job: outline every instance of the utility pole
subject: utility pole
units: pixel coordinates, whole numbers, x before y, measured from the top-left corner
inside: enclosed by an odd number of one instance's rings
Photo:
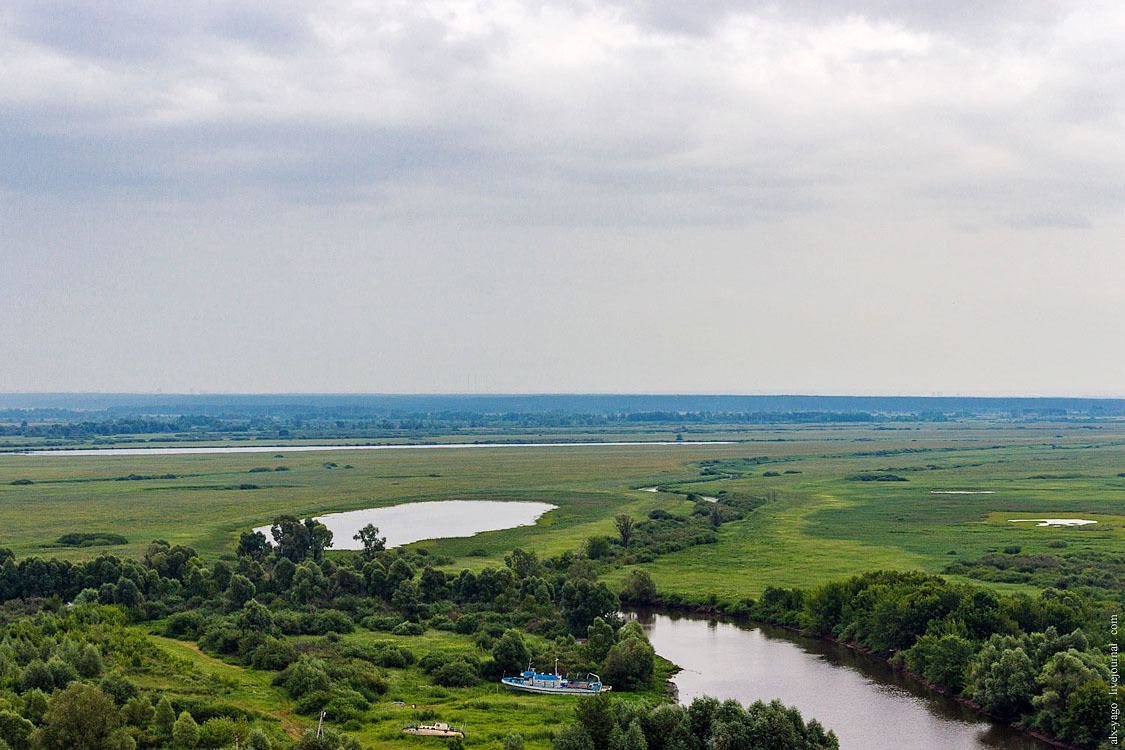
[[[322,711],[320,715],[316,737],[319,739],[321,736],[321,732],[324,719],[326,715],[326,711]]]

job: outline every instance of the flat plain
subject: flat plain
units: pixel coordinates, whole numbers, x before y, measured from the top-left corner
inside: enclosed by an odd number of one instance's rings
[[[715,496],[725,492],[769,499],[742,520],[722,525],[719,542],[665,555],[645,565],[661,591],[731,600],[759,595],[767,585],[806,586],[876,568],[941,572],[953,559],[972,559],[1016,544],[1026,553],[1046,552],[1048,542],[1066,541],[1070,551],[1118,551],[1125,536],[1125,424],[1110,422],[1065,423],[964,420],[963,422],[716,428],[684,439],[736,439],[729,445],[568,446],[332,452],[125,456],[32,456],[0,454],[0,545],[22,556],[89,558],[105,552],[135,557],[155,537],[192,546],[208,559],[231,554],[241,532],[285,512],[301,516],[427,500],[470,499],[546,501],[560,506],[533,526],[420,544],[453,559],[452,569],[498,565],[516,545],[548,555],[576,548],[587,536],[614,534],[613,515],[624,512],[640,519],[656,508],[683,515],[691,511],[686,492]],[[122,534],[128,545],[71,549],[54,545],[59,536],[73,531]],[[1099,521],[1095,525],[1063,529],[1011,523],[1009,518],[1072,517]],[[667,431],[597,434],[597,439],[669,439]],[[993,583],[998,590],[1032,590],[1023,584]],[[551,439],[591,437],[551,433]]]

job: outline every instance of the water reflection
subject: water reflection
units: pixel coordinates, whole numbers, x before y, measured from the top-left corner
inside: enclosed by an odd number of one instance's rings
[[[392,506],[329,514],[317,517],[333,534],[333,549],[362,549],[362,545],[353,537],[369,523],[379,528],[381,536],[385,536],[387,549],[422,540],[457,537],[468,537],[483,532],[533,525],[539,517],[558,506],[540,502],[464,501],[433,501],[400,504]],[[272,542],[269,525],[253,529],[264,534]]]
[[[929,689],[893,669],[883,661],[825,641],[801,637],[780,628],[736,623],[653,611],[635,612],[658,653],[684,669],[674,679],[682,703],[702,695],[736,699],[744,703],[777,698],[835,731],[844,750],[898,750],[904,746],[920,750],[1048,750],[1053,746],[992,722],[966,706]]]

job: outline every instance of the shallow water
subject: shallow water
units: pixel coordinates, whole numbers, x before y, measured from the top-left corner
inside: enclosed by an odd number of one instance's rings
[[[238,453],[295,452],[366,450],[464,449],[485,448],[591,447],[644,446],[669,446],[732,445],[734,441],[620,441],[616,442],[554,442],[532,443],[463,443],[429,444],[361,445],[277,445],[150,447],[39,450],[14,452],[13,455],[34,456],[122,456]]]
[[[402,504],[384,507],[329,514],[317,517],[333,534],[332,549],[362,549],[362,544],[353,537],[369,523],[375,525],[386,539],[386,547],[391,548],[426,539],[469,537],[482,532],[534,525],[538,518],[558,506],[538,502],[462,501],[435,501]],[[272,542],[269,525],[253,529],[264,534]]]
[[[684,704],[701,695],[736,699],[745,704],[777,698],[785,704],[798,706],[805,718],[815,718],[838,735],[842,750],[1020,750],[1049,750],[1052,746],[988,720],[969,708],[892,670],[885,662],[832,643],[801,637],[779,628],[738,624],[643,610],[636,614],[658,653],[684,669],[673,680]]]
[[[1009,522],[1017,523],[1026,522],[1036,522],[1038,526],[1042,527],[1053,526],[1078,526],[1092,524],[1096,524],[1098,521],[1091,520],[1068,518],[1038,518],[1036,519],[1010,519]]]

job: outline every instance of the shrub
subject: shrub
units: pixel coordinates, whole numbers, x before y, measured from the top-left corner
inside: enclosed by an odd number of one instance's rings
[[[185,711],[180,714],[175,723],[172,732],[172,745],[175,750],[194,750],[198,747],[200,740],[200,728],[190,713]]]
[[[296,660],[296,654],[291,642],[271,637],[267,637],[264,642],[255,649],[251,658],[251,663],[254,668],[265,670],[283,670]]]
[[[462,659],[455,659],[436,669],[433,673],[432,677],[435,684],[445,687],[465,687],[476,685],[479,681],[479,676],[475,668]]]
[[[316,616],[313,625],[313,631],[315,634],[322,635],[329,632],[344,633],[350,633],[354,631],[354,623],[345,613],[338,610],[325,610]]]
[[[391,631],[393,635],[406,636],[419,636],[424,634],[425,629],[421,624],[409,622],[402,622]]]
[[[393,630],[401,621],[399,618],[392,616],[370,616],[363,619],[361,622],[362,627],[376,631],[383,631],[388,632]]]
[[[318,659],[307,656],[303,656],[297,661],[277,676],[283,679],[283,685],[293,698],[298,698],[317,691],[327,691],[330,687],[330,680],[323,663]]]
[[[196,610],[185,612],[180,612],[172,615],[168,620],[165,626],[165,635],[173,638],[193,640],[197,640],[206,627],[206,621],[203,613]]]

